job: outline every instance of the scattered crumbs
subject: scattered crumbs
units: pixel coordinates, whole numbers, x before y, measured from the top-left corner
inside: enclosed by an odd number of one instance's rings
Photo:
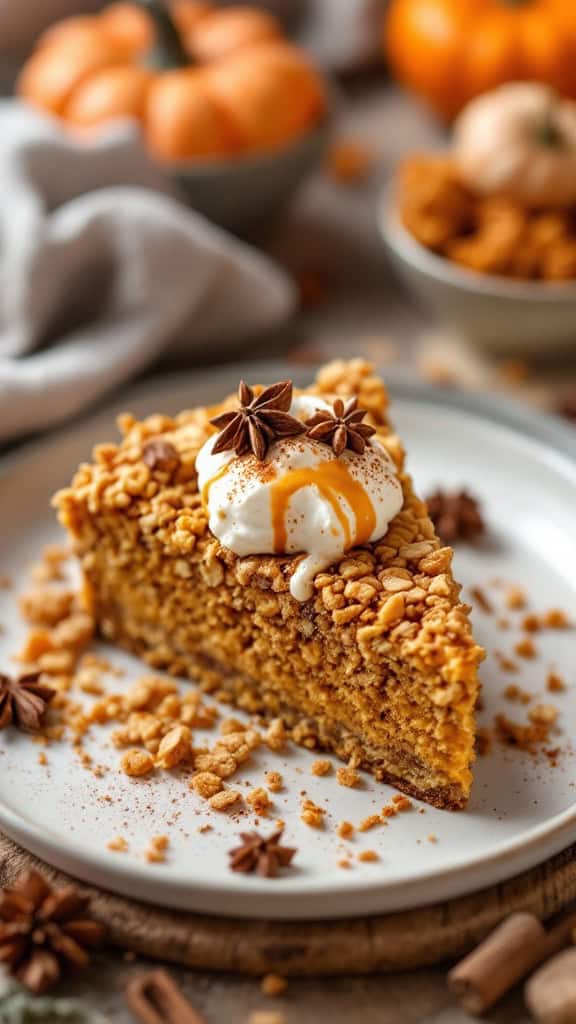
[[[353,837],[354,831],[354,827],[351,822],[347,821],[341,821],[337,827],[337,833],[340,838],[345,839],[349,839]]]
[[[154,771],[154,761],[152,756],[147,750],[133,749],[126,752],[121,759],[121,766],[123,773],[130,777],[143,777],[148,775]],[[86,765],[89,755],[82,756],[82,763]]]
[[[374,862],[379,860],[379,856],[377,852],[371,849],[367,849],[358,853],[357,857],[358,861],[365,863]]]
[[[337,862],[337,866],[342,869],[349,869],[353,866],[351,860],[347,857],[341,857]]]
[[[565,629],[570,628],[570,622],[567,615],[563,610],[555,608],[550,610],[543,615],[542,619],[542,623],[545,628],[554,629]]]
[[[217,793],[209,799],[209,803],[213,810],[220,811],[224,811],[242,800],[242,795],[239,791],[227,789]]]
[[[556,673],[551,671],[548,675],[546,682],[546,687],[549,692],[564,692],[567,688],[566,684],[562,677]]]
[[[558,719],[559,713],[558,709],[552,705],[548,704],[538,704],[529,711],[528,716],[531,722],[546,725],[554,725]]]
[[[212,825],[208,824],[209,823],[204,823],[197,829],[198,833],[203,834],[207,833],[211,831],[212,831]]]
[[[345,767],[338,768],[336,773],[338,784],[350,788],[356,787],[360,782],[360,776],[358,772],[355,768],[347,766]]]
[[[432,844],[437,844],[438,840],[437,836],[433,833],[432,833],[427,836],[427,841]]]
[[[494,719],[495,735],[505,746],[514,747],[528,753],[534,754],[546,744],[549,738],[550,723],[539,718],[533,719],[528,725],[515,722],[503,714],[497,714]],[[537,716],[541,713],[537,712]]]
[[[107,849],[113,852],[125,853],[129,850],[129,845],[126,839],[122,835],[114,838],[107,843]]]
[[[402,812],[409,810],[413,807],[413,802],[409,798],[402,794],[397,794],[392,798],[392,802],[395,806],[397,811]]]
[[[512,702],[518,702],[524,704],[528,704],[532,699],[532,695],[527,691],[516,684],[510,684],[504,689],[503,694],[504,698]]]
[[[525,637],[516,644],[514,648],[516,655],[525,659],[534,659],[537,655],[537,650],[533,640],[529,637]]]
[[[325,759],[318,759],[313,762],[311,767],[311,771],[313,775],[318,776],[324,776],[330,773],[332,769],[332,764],[329,760]]]
[[[269,810],[272,805],[272,802],[265,788],[258,787],[251,790],[245,798],[248,805],[257,815],[263,816],[267,816]]]
[[[208,771],[203,771],[194,775],[188,786],[204,799],[208,800],[223,789],[223,782],[219,775]]]
[[[372,155],[366,146],[355,141],[342,139],[334,142],[328,154],[327,169],[330,175],[338,182],[342,184],[353,184],[365,179],[371,168],[373,161]]]
[[[268,748],[275,752],[281,752],[286,745],[288,738],[286,729],[282,719],[278,718],[272,721],[268,727],[264,735],[264,741]]]
[[[222,721],[220,725],[220,734],[224,736],[246,731],[246,725],[239,720],[232,717]]]
[[[302,801],[300,817],[302,822],[311,827],[318,828],[323,828],[324,818],[326,811],[317,805],[311,800],[307,798]]]
[[[535,633],[539,631],[542,625],[538,616],[533,613],[525,615],[522,621],[521,626],[523,630],[529,633]]]
[[[493,614],[493,607],[482,588],[478,586],[473,586],[470,591],[473,600],[484,613],[489,614]]]
[[[507,608],[511,610],[521,610],[525,608],[527,604],[527,601],[525,593],[520,587],[512,586],[507,591],[505,597],[505,603]]]
[[[287,989],[287,979],[279,974],[270,973],[261,978],[260,989],[265,996],[276,997],[282,995]]]
[[[499,667],[502,671],[511,673],[518,672],[519,669],[517,663],[499,651],[495,651],[494,655]]]
[[[508,630],[510,627],[510,620],[504,616],[497,619],[497,627],[502,630]]]
[[[264,772],[264,778],[267,788],[272,792],[278,792],[282,790],[283,786],[283,778],[280,772],[271,770]]]
[[[382,823],[382,819],[381,815],[376,813],[366,817],[358,826],[358,832],[365,832],[373,828]]]
[[[48,764],[48,759],[46,754],[44,751],[40,751],[42,752],[39,752],[37,760],[39,765],[43,766],[47,766]]]
[[[0,574],[0,590],[8,590],[12,588],[13,584],[11,578],[4,574]]]
[[[166,859],[166,854],[169,844],[169,838],[164,835],[158,835],[152,837],[148,848],[145,854],[146,860],[150,863],[164,863]]]
[[[283,819],[279,818],[275,821],[275,826],[274,826],[277,831],[283,831],[285,828],[286,823]]]
[[[266,1011],[253,1011],[249,1018],[248,1024],[286,1024],[286,1018],[282,1013]]]

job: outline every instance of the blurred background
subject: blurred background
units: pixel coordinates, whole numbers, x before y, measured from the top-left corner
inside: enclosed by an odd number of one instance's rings
[[[544,410],[576,419],[576,13],[555,2],[491,0],[256,0],[251,4],[150,0],[105,5],[93,0],[0,0],[0,444],[55,426],[134,377],[161,369],[280,354],[299,364],[358,354],[444,386],[511,392]]]

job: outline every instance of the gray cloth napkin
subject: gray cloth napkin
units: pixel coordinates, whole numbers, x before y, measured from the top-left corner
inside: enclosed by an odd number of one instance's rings
[[[147,157],[133,125],[119,123],[89,146],[79,145],[63,132],[60,125],[15,101],[0,102],[0,394],[0,442],[62,421],[150,364],[164,349],[177,343],[191,352],[216,352],[222,343],[229,347],[283,322],[295,308],[294,288],[288,277],[263,255],[214,226],[176,201],[169,183]]]

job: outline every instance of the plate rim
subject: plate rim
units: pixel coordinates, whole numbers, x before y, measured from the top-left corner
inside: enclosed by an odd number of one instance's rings
[[[568,458],[576,470],[576,431],[569,425],[496,396],[454,391],[411,379],[405,370],[378,367],[389,387],[392,403],[396,400],[446,406],[508,428],[523,438],[527,437]],[[511,874],[505,870],[506,859],[515,854],[525,862],[521,870],[533,867],[560,851],[570,838],[568,832],[576,823],[576,803],[548,821],[532,827],[520,837],[503,840],[487,854],[446,866],[436,865],[414,879],[418,884],[433,885],[436,879],[448,883],[459,875],[468,880],[461,891],[473,892],[484,886],[485,882],[475,882],[468,876],[501,864],[488,884],[495,884],[517,873],[516,866]],[[207,888],[205,882],[195,882],[171,871],[169,878],[158,872],[154,879],[153,902],[164,904],[169,892],[184,888],[191,894],[196,890],[222,898],[240,896],[274,898],[275,910],[270,904],[266,911],[273,917],[286,917],[291,902],[316,896],[330,899],[335,893],[334,883],[327,889],[320,879],[282,878],[273,893],[263,881],[230,876]],[[47,858],[47,849],[52,863],[60,867],[68,852],[75,863],[92,873],[102,871],[120,885],[131,879],[139,888],[150,884],[150,870],[138,863],[117,861],[112,864],[104,854],[71,837],[62,858],[57,838],[41,831],[0,800],[0,823],[4,831],[19,843],[24,835],[29,850]],[[112,398],[41,439],[33,439],[0,457],[0,485],[13,468],[38,457],[79,425],[89,426],[89,422],[114,411],[120,403],[141,402],[156,393],[161,395],[174,386],[181,390],[186,384],[186,375],[180,371],[160,374],[118,391]],[[248,363],[232,363],[190,372],[192,386],[198,389],[200,377],[215,383],[214,378],[230,378],[237,370],[270,377],[287,371],[300,379],[312,376],[316,366],[294,367],[284,360],[260,360]],[[350,898],[384,890],[392,894],[408,884],[409,880],[347,876],[344,888]],[[236,916],[262,916],[235,909]],[[422,906],[432,901],[425,899],[415,904],[409,901],[408,906]],[[354,911],[339,911],[335,916],[353,916]],[[547,845],[548,853],[539,857],[541,845]]]

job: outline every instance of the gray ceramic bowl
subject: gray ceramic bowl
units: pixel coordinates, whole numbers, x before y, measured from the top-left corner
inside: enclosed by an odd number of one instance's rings
[[[213,222],[233,232],[241,233],[264,226],[274,218],[304,180],[321,161],[326,151],[331,125],[330,108],[319,124],[310,132],[289,146],[275,151],[228,161],[199,161],[180,167],[172,173],[185,201]]]
[[[492,351],[520,355],[539,355],[576,349],[576,283],[523,282],[466,270],[429,251],[416,240],[402,224],[392,192],[387,191],[381,203],[378,217],[380,231],[392,261],[407,285],[422,302],[435,311],[441,321],[454,328],[467,338]]]

